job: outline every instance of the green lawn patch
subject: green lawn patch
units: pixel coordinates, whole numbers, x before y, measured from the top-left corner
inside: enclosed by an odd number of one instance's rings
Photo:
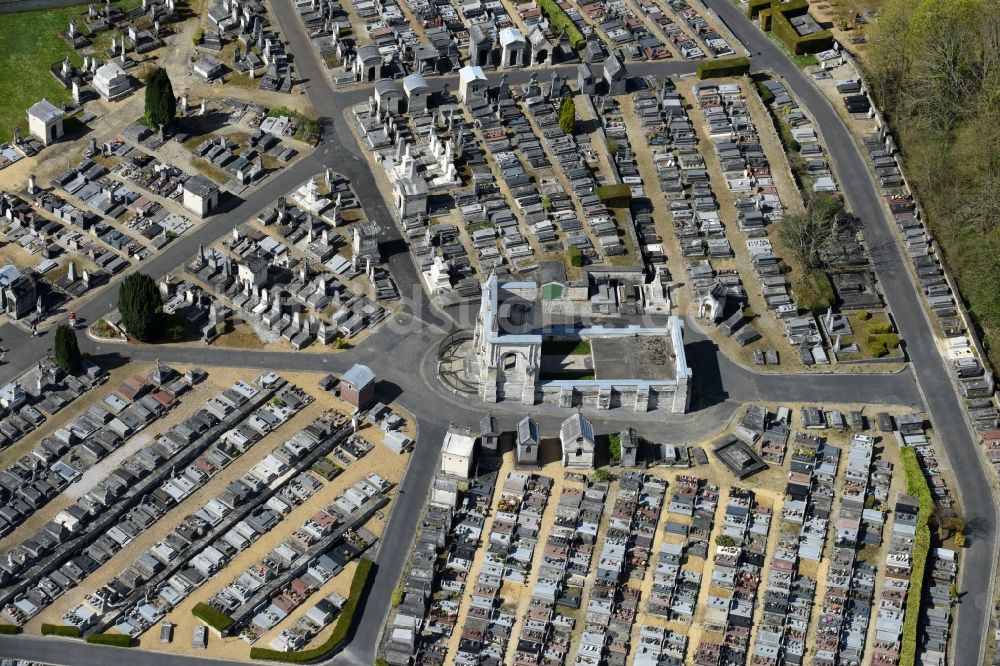
[[[27,136],[26,109],[44,98],[57,105],[71,100],[71,92],[63,87],[50,72],[50,67],[69,57],[74,66],[82,66],[82,58],[60,37],[60,32],[67,30],[70,18],[78,18],[78,30],[86,34],[83,18],[86,13],[86,3],[77,6],[8,14],[3,14],[0,20],[0,111],[0,143],[12,140],[15,126],[20,126],[23,136]],[[116,5],[127,10],[140,5],[142,0],[127,0]],[[98,40],[108,32],[93,38]]]
[[[132,647],[134,644],[132,637],[122,634],[117,634],[100,633],[91,635],[86,638],[86,643],[116,647],[127,648]]]
[[[329,459],[324,457],[316,461],[312,466],[312,470],[321,476],[328,482],[340,474],[343,470],[340,466],[334,463]]]
[[[333,631],[329,637],[323,644],[311,649],[292,652],[282,652],[264,648],[251,647],[251,659],[291,663],[306,663],[316,661],[327,655],[345,640],[354,620],[360,599],[366,587],[372,572],[373,562],[365,557],[359,560],[351,585],[349,597],[342,608]]]
[[[919,499],[919,510],[911,562],[911,574],[906,603],[899,666],[914,666],[916,657],[918,624],[919,624],[924,579],[927,560],[931,544],[931,532],[928,523],[934,509],[932,497],[915,452],[911,447],[904,447],[899,451],[904,470],[906,493]]]
[[[314,145],[319,141],[319,124],[317,120],[294,110],[282,107],[270,108],[267,115],[270,117],[287,117],[299,124],[293,136],[296,139]]]
[[[893,331],[891,323],[885,313],[878,312],[874,313],[859,312],[848,315],[848,319],[852,330],[852,335],[841,338],[842,344],[856,343],[862,353],[873,358],[879,358],[890,355],[897,354],[900,344],[900,336]]]
[[[542,355],[549,355],[565,356],[570,355],[587,355],[591,353],[591,346],[589,341],[583,340],[578,341],[574,340],[544,340],[542,346]]]
[[[800,306],[810,310],[813,314],[818,316],[826,313],[829,308],[835,301],[835,293],[828,277],[822,270],[814,270],[793,281],[792,287]]]
[[[56,636],[76,638],[82,637],[80,631],[76,626],[56,625],[46,623],[41,625],[41,632],[43,636]]]
[[[493,228],[493,223],[486,221],[476,222],[467,225],[466,228],[470,234],[480,230],[489,229]]]
[[[215,608],[205,603],[198,603],[192,609],[192,615],[220,633],[224,633],[233,625],[234,621],[232,618]]]

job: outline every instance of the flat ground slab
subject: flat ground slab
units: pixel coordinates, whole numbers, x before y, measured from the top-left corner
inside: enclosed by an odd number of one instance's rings
[[[675,378],[675,366],[671,341],[665,336],[635,336],[631,337],[599,338],[590,339],[596,376],[597,380],[620,379],[664,380]]]

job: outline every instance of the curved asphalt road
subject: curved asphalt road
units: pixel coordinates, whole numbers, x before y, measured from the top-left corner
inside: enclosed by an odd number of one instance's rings
[[[689,330],[688,354],[703,379],[699,392],[705,402],[697,415],[648,427],[671,434],[671,441],[704,436],[707,422],[723,423],[746,401],[812,400],[823,403],[843,401],[843,396],[872,395],[872,403],[928,404],[931,417],[957,476],[968,524],[976,529],[962,564],[963,571],[992,572],[997,516],[973,437],[947,371],[935,347],[932,330],[858,149],[828,101],[796,67],[727,0],[709,0],[709,4],[754,55],[754,70],[768,69],[782,76],[820,125],[851,208],[866,222],[865,232],[882,286],[914,362],[916,381],[909,370],[893,375],[844,375],[772,376],[753,373],[732,363],[704,338]],[[450,421],[474,426],[484,407],[446,392],[427,370],[433,360],[426,354],[452,325],[426,298],[414,266],[362,154],[342,114],[347,106],[366,100],[368,90],[334,93],[290,2],[272,2],[272,11],[287,41],[295,47],[297,75],[323,119],[324,136],[317,150],[256,188],[250,196],[177,240],[140,267],[153,276],[165,275],[191,258],[199,245],[207,245],[272,203],[276,198],[328,166],[350,179],[370,218],[379,223],[382,250],[407,305],[405,314],[395,316],[355,350],[331,355],[233,352],[163,347],[150,348],[84,343],[111,362],[158,358],[168,362],[270,368],[343,370],[357,358],[373,366],[384,381],[379,390],[418,416],[420,448],[440,441]],[[405,559],[423,502],[398,502],[376,558],[383,575],[376,576],[351,643],[333,663],[371,664],[389,601]],[[0,655],[82,666],[103,666],[123,654],[107,648],[66,640],[0,636]],[[956,621],[956,664],[975,664],[988,618],[991,585],[971,590],[963,578],[963,598]],[[0,340],[16,352],[0,372],[4,382],[27,368],[49,348],[49,336],[31,338],[11,324],[0,327]],[[411,497],[424,497],[437,459],[433,449],[413,456],[400,488]],[[130,650],[128,662],[137,666],[164,666],[181,661],[187,666],[222,666],[233,662]],[[84,321],[94,321],[111,309],[117,298],[117,281],[76,311]],[[641,63],[631,67],[635,75],[674,75],[693,72],[693,62]],[[602,415],[605,429],[636,415]],[[497,407],[498,419],[513,422],[517,411]],[[510,83],[524,82],[532,73],[521,71],[509,75]],[[541,419],[555,425],[558,416],[542,414]],[[537,72],[540,81],[550,76],[548,69]],[[427,396],[434,395],[433,409],[427,409]],[[450,79],[431,79],[436,88]],[[572,76],[573,66],[557,68]]]
[[[716,12],[753,55],[754,70],[769,69],[784,79],[821,129],[846,198],[854,213],[864,221],[864,233],[880,283],[901,334],[938,439],[947,455],[957,480],[954,490],[960,498],[966,521],[972,533],[961,560],[960,598],[953,627],[954,664],[982,664],[990,613],[997,548],[997,509],[990,483],[986,475],[978,441],[971,429],[948,368],[940,355],[922,297],[908,270],[889,217],[856,142],[829,101],[799,68],[794,65],[743,13],[740,8],[727,0],[705,0],[705,4]],[[880,396],[873,395],[871,400],[878,403]]]

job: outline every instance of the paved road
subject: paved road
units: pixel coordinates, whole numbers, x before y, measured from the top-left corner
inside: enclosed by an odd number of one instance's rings
[[[142,265],[142,270],[157,277],[175,269],[193,256],[198,246],[209,244],[327,165],[350,179],[370,218],[379,224],[380,240],[391,272],[405,298],[406,308],[354,350],[327,355],[209,350],[168,347],[149,348],[87,343],[83,345],[112,362],[158,358],[168,362],[300,370],[342,370],[360,358],[373,367],[382,379],[379,390],[418,417],[418,448],[400,488],[412,501],[397,503],[379,549],[378,570],[354,639],[334,663],[370,664],[392,592],[395,588],[436,462],[436,449],[450,421],[474,426],[485,408],[448,392],[436,381],[427,351],[433,350],[452,322],[431,304],[422,290],[418,274],[342,112],[349,106],[366,100],[366,88],[334,94],[290,2],[272,2],[273,14],[296,54],[295,67],[314,106],[322,114],[323,136],[318,150],[263,184],[244,201],[188,234]],[[964,497],[990,497],[976,449],[948,375],[934,347],[933,336],[916,292],[907,275],[890,227],[853,141],[825,98],[735,7],[724,0],[708,2],[754,54],[754,70],[769,69],[783,76],[822,127],[851,207],[867,222],[866,233],[881,282],[916,366],[916,382],[910,370],[892,375],[865,376],[845,375],[772,376],[753,373],[732,363],[708,340],[689,329],[688,359],[698,367],[700,408],[697,414],[645,423],[651,434],[675,441],[699,438],[733,415],[742,403],[753,400],[835,402],[870,394],[873,404],[889,402],[917,406],[932,396],[930,415],[941,433]],[[109,649],[50,639],[0,637],[0,654],[84,666],[103,664],[121,655]],[[960,607],[957,642],[963,658],[956,663],[973,663],[986,615],[989,595],[983,584],[978,592],[968,591]],[[970,525],[981,525],[980,536],[973,538],[962,570],[992,571],[995,525],[992,501],[973,506],[965,502]],[[48,336],[33,339],[9,324],[0,328],[2,344],[17,351],[9,365],[0,368],[0,380],[6,380],[30,366],[51,345]],[[77,311],[82,318],[92,322],[112,308],[117,296],[117,283]],[[675,75],[693,72],[693,62],[631,65],[633,75]],[[128,661],[139,666],[168,666],[182,657],[132,650]],[[607,430],[637,416],[613,411],[597,419],[597,426]],[[504,427],[511,427],[520,410],[499,406],[494,410]],[[233,662],[183,657],[186,666],[216,666]],[[543,428],[554,427],[560,416],[539,409]],[[431,79],[431,87],[456,86],[449,77]],[[526,82],[531,72],[512,72],[508,82]],[[574,65],[556,68],[573,79]],[[549,70],[537,74],[540,81],[547,81]]]
[[[893,222],[886,213],[856,142],[829,101],[807,77],[729,0],[704,0],[741,39],[753,56],[754,70],[769,69],[783,78],[821,128],[843,191],[851,208],[864,222],[864,232],[881,286],[903,338],[934,428],[956,476],[955,492],[960,497],[966,520],[973,533],[962,559],[961,601],[958,605],[954,627],[954,659],[957,664],[981,664],[989,620],[997,546],[997,509],[983,465],[978,443],[971,429],[949,372],[937,348],[934,333],[920,294],[906,267],[906,261],[894,236]],[[873,403],[881,397],[872,395]]]

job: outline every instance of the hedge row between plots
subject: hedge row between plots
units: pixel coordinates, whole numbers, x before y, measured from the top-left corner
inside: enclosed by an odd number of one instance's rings
[[[80,629],[74,626],[60,625],[55,625],[46,623],[41,625],[41,633],[45,636],[56,636],[76,638],[81,638]]]
[[[86,638],[86,643],[108,646],[127,648],[134,646],[132,637],[122,634],[97,633],[91,635]]]
[[[833,47],[833,37],[831,31],[827,30],[800,36],[789,20],[789,16],[795,16],[782,8],[780,11],[772,9],[770,16],[770,28],[772,33],[784,43],[793,54],[798,55],[823,51]]]
[[[551,27],[556,35],[564,31],[570,42],[571,46],[576,50],[582,49],[586,43],[585,37],[569,16],[559,5],[555,0],[538,0],[538,6],[541,11],[548,19]]]
[[[919,502],[919,509],[913,548],[911,556],[911,571],[906,603],[902,635],[899,666],[915,666],[918,634],[921,611],[923,585],[927,561],[931,545],[931,531],[928,523],[934,510],[934,503],[928,486],[915,451],[911,446],[899,449],[904,471],[906,493],[917,498]]]
[[[341,610],[333,631],[324,643],[314,648],[300,651],[283,652],[264,648],[251,648],[250,659],[290,663],[306,663],[316,661],[327,655],[345,640],[353,622],[362,595],[368,582],[373,565],[372,561],[366,558],[361,558],[358,562],[351,584],[349,597]]]
[[[234,620],[226,614],[211,606],[205,603],[198,603],[192,609],[192,615],[220,633],[224,633],[234,624]]]
[[[750,60],[746,57],[733,57],[731,58],[721,58],[700,62],[697,67],[697,75],[699,79],[707,79],[709,78],[737,76],[748,74],[750,70]]]

